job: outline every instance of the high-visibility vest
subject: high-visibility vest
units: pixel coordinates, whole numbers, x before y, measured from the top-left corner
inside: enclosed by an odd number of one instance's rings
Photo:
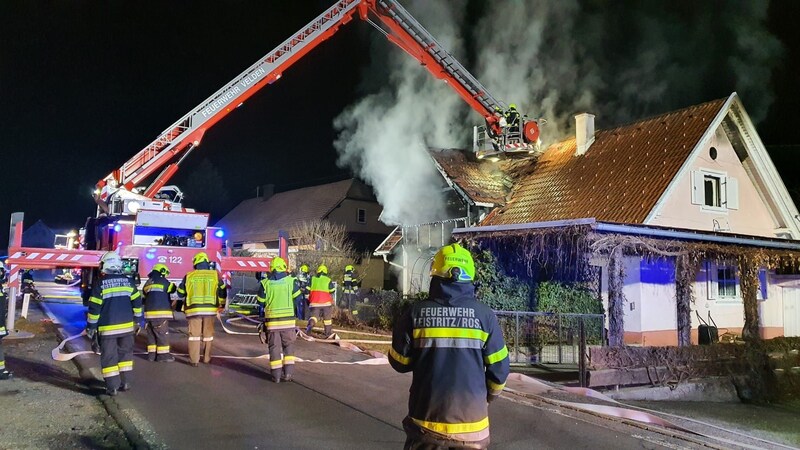
[[[266,321],[267,330],[290,329],[295,327],[294,305],[293,298],[300,294],[300,290],[294,291],[295,279],[289,275],[279,279],[266,279],[262,280],[262,284],[264,295],[263,297],[259,295],[258,300],[264,307],[264,314]]]
[[[332,306],[333,302],[331,294],[335,290],[331,289],[331,279],[325,275],[317,275],[311,278],[309,301],[311,307],[317,307]]]
[[[218,297],[218,292],[222,285],[217,272],[210,269],[199,269],[190,272],[186,275],[185,282],[185,289],[186,301],[184,310],[187,317],[206,315],[215,315],[219,304]]]

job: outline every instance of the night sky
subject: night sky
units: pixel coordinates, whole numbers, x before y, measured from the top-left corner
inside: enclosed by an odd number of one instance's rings
[[[147,2],[6,0],[0,3],[0,131],[0,149],[5,177],[0,204],[0,221],[7,221],[12,211],[25,211],[27,226],[40,219],[55,229],[77,228],[96,211],[90,193],[95,183],[153,140],[159,133],[331,5],[334,0],[272,1],[151,1]],[[210,211],[218,218],[243,199],[254,196],[257,186],[270,183],[288,189],[338,180],[351,175],[336,164],[334,117],[363,94],[362,83],[370,59],[371,35],[378,33],[357,19],[290,69],[277,83],[266,87],[212,129],[172,181],[186,190],[186,205]],[[770,79],[776,99],[758,130],[767,147],[776,148],[779,169],[791,190],[800,183],[794,169],[800,159],[789,153],[800,143],[796,136],[799,108],[800,38],[793,21],[800,16],[800,2],[785,0],[770,4],[768,30],[784,44],[782,61]],[[693,99],[696,104],[728,95],[733,89],[724,86],[716,97]],[[0,246],[7,236],[5,224],[0,233]],[[385,43],[386,52],[401,51]],[[208,187],[219,194],[210,198]]]

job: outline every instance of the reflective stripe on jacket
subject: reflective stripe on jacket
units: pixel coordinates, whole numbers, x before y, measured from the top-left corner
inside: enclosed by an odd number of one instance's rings
[[[201,268],[190,272],[186,275],[177,290],[178,295],[186,298],[184,309],[186,317],[209,315],[216,315],[218,308],[224,304],[225,286],[216,270]]]
[[[332,306],[333,300],[331,295],[335,290],[335,289],[331,280],[327,275],[316,275],[311,278],[309,301],[311,307],[319,307]]]
[[[150,277],[142,289],[144,296],[144,316],[146,320],[157,319],[173,319],[173,312],[171,306],[170,294],[176,291],[176,286],[161,274]]]
[[[140,293],[129,278],[122,274],[103,274],[101,278],[94,283],[88,305],[87,327],[98,329],[99,335],[104,336],[133,334],[134,329],[134,320],[142,317],[142,299]]]
[[[418,426],[446,436],[453,440],[471,442],[489,442],[488,402],[501,393],[509,371],[508,353],[496,316],[490,308],[474,299],[474,286],[470,283],[441,282],[439,278],[433,277],[430,290],[430,299],[415,303],[395,324],[389,362],[397,372],[414,371],[409,402],[409,418]]]
[[[355,294],[357,290],[358,281],[356,277],[350,272],[345,272],[343,279],[343,292],[346,294]]]
[[[8,333],[6,329],[7,311],[7,303],[8,299],[6,295],[4,295],[2,291],[4,287],[1,281],[0,284],[0,337],[6,336]]]
[[[293,329],[296,325],[294,311],[294,303],[293,299],[300,295],[299,285],[295,278],[289,276],[284,272],[273,274],[270,278],[263,279],[257,297],[258,301],[264,308],[267,330]]]

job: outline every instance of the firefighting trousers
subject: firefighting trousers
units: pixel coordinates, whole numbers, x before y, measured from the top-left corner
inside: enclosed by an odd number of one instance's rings
[[[316,307],[312,304],[308,309],[308,321],[307,330],[309,330],[319,321],[318,317],[322,318],[324,327],[324,333],[326,337],[332,334],[332,306]]]
[[[148,320],[146,328],[147,347],[147,351],[151,359],[158,355],[165,355],[170,353],[169,334],[169,319],[155,319],[153,320]]]
[[[293,349],[296,338],[295,328],[287,329],[270,331],[268,345],[270,360],[270,369],[272,377],[276,379],[282,377],[291,377],[295,362],[295,358]]]
[[[295,317],[303,319],[305,316],[305,312],[308,306],[308,301],[306,295],[299,295],[294,301]]]
[[[100,336],[99,341],[101,355],[100,360],[102,370],[102,374],[108,390],[118,390],[122,383],[129,383],[132,381],[133,359],[133,352],[134,338],[133,333],[121,336]]]
[[[214,328],[215,316],[206,315],[202,316],[196,316],[188,318],[188,328],[189,338],[188,346],[190,362],[194,364],[198,363],[200,359],[200,350],[201,342],[205,344],[203,361],[206,363],[210,362],[212,342],[214,338]]]
[[[3,349],[2,344],[2,337],[0,337],[0,372],[3,372],[5,369],[5,362]]]

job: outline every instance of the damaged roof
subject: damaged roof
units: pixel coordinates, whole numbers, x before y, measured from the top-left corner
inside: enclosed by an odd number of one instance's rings
[[[470,153],[453,149],[431,149],[429,152],[437,168],[448,183],[471,203],[484,206],[491,206],[504,205],[508,194],[512,185],[510,176],[502,169],[506,168],[501,164],[491,164],[478,160]]]
[[[574,137],[552,145],[534,162],[530,162],[528,172],[515,177],[515,181],[507,202],[484,219],[482,225],[497,225],[595,217],[599,221],[634,224],[643,222],[678,172],[728,99],[724,98],[661,115],[615,128],[596,131],[594,142],[583,156],[576,156],[576,141]]]
[[[332,210],[350,195],[351,188],[359,191],[358,186],[354,186],[354,178],[338,182],[277,193],[268,198],[260,197],[244,200],[220,220],[216,225],[224,229],[232,242],[269,242],[278,240],[278,230],[287,231],[294,226],[303,222],[325,219]]]

